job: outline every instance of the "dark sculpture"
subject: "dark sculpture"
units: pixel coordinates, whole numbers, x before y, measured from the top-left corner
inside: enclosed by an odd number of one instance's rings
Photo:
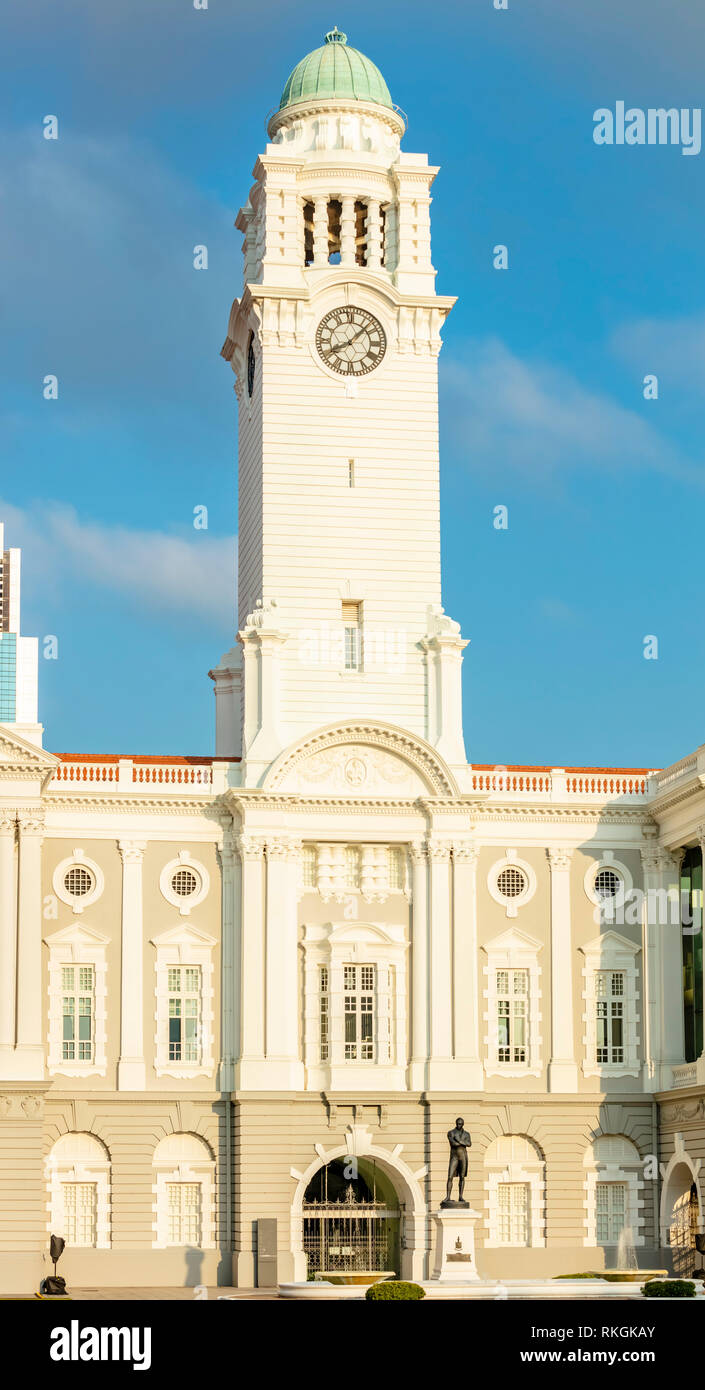
[[[462,1207],[466,1209],[469,1205],[463,1198],[464,1187],[468,1169],[468,1156],[467,1151],[471,1144],[471,1137],[464,1127],[464,1121],[463,1117],[457,1117],[454,1129],[450,1130],[447,1135],[450,1147],[450,1157],[448,1171],[446,1199],[440,1203],[442,1208]],[[453,1178],[458,1175],[458,1186],[459,1196],[455,1202],[451,1197]]]
[[[65,1239],[52,1233],[50,1243],[50,1256],[54,1265],[54,1274],[46,1277],[42,1283],[41,1289],[42,1293],[48,1296],[66,1296],[66,1283],[64,1279],[56,1274],[56,1267],[59,1259],[65,1247]]]

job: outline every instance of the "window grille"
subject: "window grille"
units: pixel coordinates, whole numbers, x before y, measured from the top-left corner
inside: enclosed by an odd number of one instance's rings
[[[624,1015],[625,971],[598,971],[595,975],[596,1009],[596,1059],[598,1063],[624,1063]]]
[[[497,889],[501,896],[511,899],[521,896],[526,890],[527,885],[526,876],[520,868],[510,865],[500,871],[497,878]]]
[[[95,1183],[71,1182],[62,1184],[64,1216],[64,1238],[69,1246],[91,1247],[95,1245],[96,1235],[96,1221],[97,1187]]]
[[[361,666],[362,653],[361,630],[361,605],[355,602],[342,602],[342,620],[344,632],[344,664],[346,670],[359,670]]]
[[[62,970],[62,1012],[63,1020],[62,1043],[62,1060],[88,1062],[93,1061],[94,1045],[94,966],[64,966]]]
[[[199,1246],[201,1242],[201,1183],[178,1182],[167,1184],[167,1244],[172,1245],[182,1245]]]
[[[68,894],[74,897],[83,897],[92,891],[94,884],[93,874],[85,867],[81,865],[73,865],[64,876],[64,886]]]
[[[626,1201],[627,1191],[626,1184],[613,1182],[597,1182],[596,1187],[596,1236],[598,1244],[617,1244],[621,1233],[626,1223]]]
[[[376,967],[372,965],[345,965],[344,970],[344,1055],[346,1061],[374,1061],[374,1014],[376,979]]]
[[[523,1064],[527,1061],[528,1039],[529,973],[523,969],[515,970],[497,970],[496,975],[496,989],[498,1048],[498,1062]]]
[[[201,967],[168,967],[168,1060],[195,1063],[200,1061],[200,1033]]]
[[[187,897],[196,893],[199,885],[198,877],[192,869],[183,867],[176,870],[172,877],[171,882],[172,891],[178,896],[183,897]]]
[[[618,895],[622,885],[622,879],[614,870],[602,868],[598,871],[595,877],[594,884],[594,890],[597,897],[603,901],[608,901]]]
[[[504,1244],[525,1246],[529,1244],[529,1185],[525,1183],[499,1183],[497,1189],[498,1217],[498,1239]]]

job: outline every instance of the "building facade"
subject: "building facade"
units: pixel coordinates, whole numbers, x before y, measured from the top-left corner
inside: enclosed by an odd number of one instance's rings
[[[237,640],[215,668],[216,757],[57,756],[44,751],[36,709],[36,646],[26,649],[21,683],[2,645],[19,631],[19,563],[3,556],[0,649],[0,1289],[37,1286],[51,1231],[67,1238],[62,1271],[74,1285],[254,1284],[275,1272],[282,1282],[330,1269],[387,1268],[419,1279],[429,1274],[431,1215],[445,1194],[448,1130],[460,1113],[473,1137],[466,1197],[479,1212],[476,1259],[482,1276],[548,1275],[609,1266],[626,1239],[642,1263],[692,1268],[694,1233],[704,1230],[699,1162],[705,1155],[705,1057],[703,1053],[702,860],[705,835],[705,747],[667,770],[480,766],[468,761],[462,729],[461,670],[466,641],[441,602],[437,370],[442,326],[455,300],[437,293],[430,238],[430,189],[438,169],[400,146],[406,125],[378,69],[335,30],[291,72],[236,224],[243,236],[244,276],[221,353],[234,369],[239,421],[239,606]]]

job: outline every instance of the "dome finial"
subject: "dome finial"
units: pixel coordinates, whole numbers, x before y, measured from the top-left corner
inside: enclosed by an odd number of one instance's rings
[[[347,35],[341,31],[339,31],[337,25],[325,35],[325,41],[327,44],[332,43],[336,43],[347,44]]]

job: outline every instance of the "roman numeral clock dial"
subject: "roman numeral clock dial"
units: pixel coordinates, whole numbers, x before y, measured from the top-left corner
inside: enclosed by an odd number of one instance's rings
[[[363,375],[372,371],[382,362],[386,349],[386,338],[383,327],[374,316],[361,308],[351,305],[346,305],[330,311],[322,319],[318,326],[316,334],[316,346],[321,359],[332,370],[343,375]]]

